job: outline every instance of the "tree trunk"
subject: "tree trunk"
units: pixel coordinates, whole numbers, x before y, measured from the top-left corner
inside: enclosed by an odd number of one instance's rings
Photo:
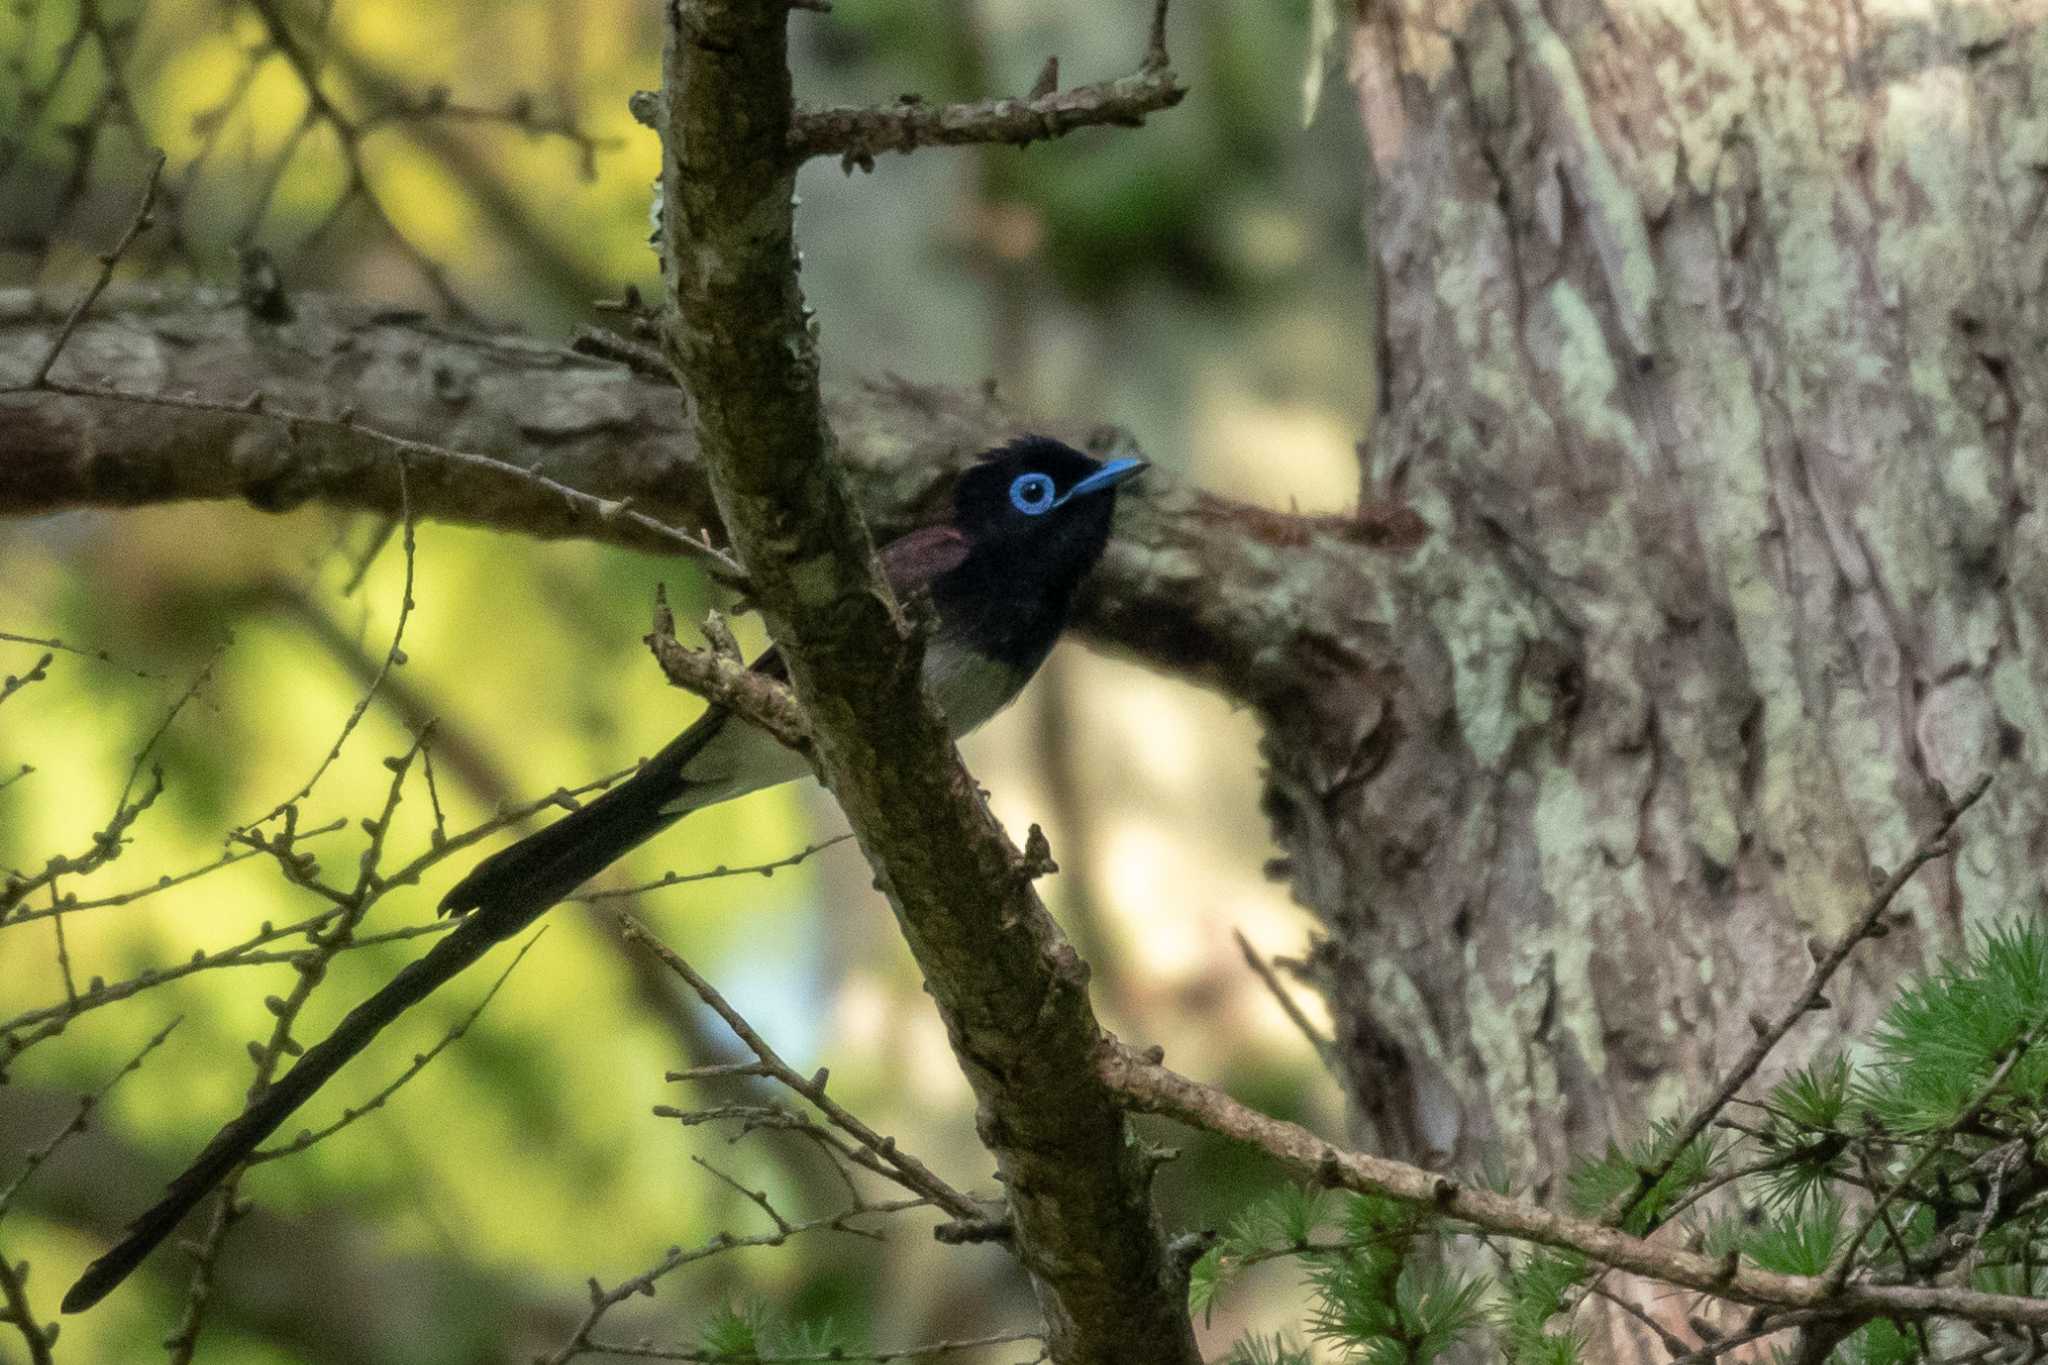
[[[1992,771],[1992,794],[1963,821],[1964,851],[1925,870],[1898,903],[1911,923],[1859,952],[1824,1013],[1793,1031],[1778,1064],[1867,1029],[1897,978],[1956,948],[1967,928],[2039,908],[2036,851],[2048,835],[2041,482],[2047,466],[2048,32],[2041,4],[1874,7],[1846,1],[1405,3],[1363,4],[1349,69],[1374,160],[1370,236],[1380,266],[1380,416],[1361,479],[1367,503],[1406,502],[1430,529],[1328,633],[1296,639],[1297,688],[1260,699],[1269,721],[1269,808],[1295,893],[1323,922],[1311,973],[1330,1001],[1362,1141],[1386,1153],[1471,1168],[1496,1157],[1528,1185],[1698,1099],[1751,1039],[1751,1012],[1783,1001],[1810,970],[1809,941],[1838,934],[1868,897],[1874,868],[1896,866],[1951,792]]]

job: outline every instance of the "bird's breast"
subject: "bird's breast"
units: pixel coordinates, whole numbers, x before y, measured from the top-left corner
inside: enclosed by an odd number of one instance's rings
[[[965,736],[1014,700],[1032,672],[967,647],[941,635],[930,640],[924,660],[924,680],[928,691],[939,705],[955,737]]]

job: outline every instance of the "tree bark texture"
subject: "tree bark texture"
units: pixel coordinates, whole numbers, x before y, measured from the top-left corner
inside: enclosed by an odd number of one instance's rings
[[[1370,237],[1379,265],[1381,411],[1362,478],[1370,494],[1405,501],[1429,532],[1353,609],[1357,628],[1327,637],[1313,704],[1271,716],[1269,809],[1299,897],[1323,922],[1312,966],[1337,1018],[1346,1081],[1372,1148],[1462,1166],[1495,1154],[1531,1182],[1697,1099],[1751,1038],[1750,1015],[1799,986],[1814,936],[1835,936],[1953,792],[1990,770],[1997,785],[1962,824],[1963,853],[1926,870],[1900,900],[1911,925],[1861,950],[1823,1013],[1793,1032],[1779,1063],[1868,1026],[1898,976],[1956,948],[1969,926],[2037,911],[2048,813],[2043,495],[2048,411],[2048,29],[2042,4],[1872,6],[1845,0],[1395,2],[1362,5],[1348,70],[1372,151]]]

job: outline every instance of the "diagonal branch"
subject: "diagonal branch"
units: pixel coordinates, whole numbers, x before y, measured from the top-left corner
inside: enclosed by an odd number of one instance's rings
[[[80,323],[107,287],[119,262],[139,235],[152,224],[151,212],[156,199],[165,162],[165,154],[160,149],[154,153],[137,209],[128,225],[113,248],[99,257],[100,269],[92,284],[66,318],[56,337],[30,379],[30,388],[44,387],[52,368]]]
[[[1086,968],[1044,909],[1025,863],[989,813],[921,682],[922,641],[883,583],[874,549],[837,459],[818,383],[818,358],[797,278],[792,205],[795,170],[783,147],[792,112],[785,7],[746,0],[672,0],[664,56],[664,253],[672,304],[665,349],[692,400],[699,452],[734,548],[812,726],[816,758],[889,898],[980,1103],[980,1134],[994,1152],[1010,1203],[1016,1252],[1036,1282],[1055,1361],[1198,1363],[1182,1278],[1172,1268],[1149,1197],[1149,1168],[1121,1110],[1091,1064],[1102,1034],[1086,999]]]

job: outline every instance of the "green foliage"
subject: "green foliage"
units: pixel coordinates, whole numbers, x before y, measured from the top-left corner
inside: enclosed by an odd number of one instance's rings
[[[1610,1146],[1604,1157],[1576,1165],[1567,1178],[1567,1199],[1572,1210],[1583,1217],[1603,1217],[1635,1194],[1643,1174],[1658,1167],[1677,1137],[1677,1124],[1668,1120],[1655,1123],[1648,1137],[1632,1144],[1625,1150]],[[1656,1184],[1637,1201],[1622,1225],[1639,1235],[1662,1224],[1675,1204],[1713,1174],[1725,1152],[1712,1134],[1703,1134],[1686,1145]]]
[[[770,1321],[765,1307],[757,1302],[740,1305],[727,1305],[718,1310],[698,1331],[698,1345],[705,1353],[742,1359],[759,1354],[762,1349],[761,1338]]]
[[[1866,1325],[1843,1345],[1836,1358],[1845,1359],[1852,1365],[1908,1365],[1923,1358],[1917,1337],[1888,1320],[1878,1320]]]
[[[1822,1273],[1829,1265],[1844,1225],[1844,1209],[1839,1199],[1829,1192],[1809,1201],[1807,1206],[1765,1218],[1741,1243],[1746,1257],[1765,1269],[1791,1274],[1813,1275]]]
[[[1575,1330],[1549,1331],[1551,1321],[1567,1309],[1566,1296],[1587,1277],[1589,1266],[1579,1254],[1548,1248],[1536,1248],[1514,1260],[1504,1278],[1505,1302],[1496,1316],[1505,1356],[1516,1365],[1574,1365],[1579,1358],[1580,1339]]]
[[[1387,1199],[1352,1195],[1338,1200],[1321,1192],[1288,1186],[1249,1206],[1191,1274],[1190,1299],[1194,1311],[1205,1312],[1232,1277],[1250,1266],[1282,1257],[1297,1257],[1304,1262],[1314,1297],[1307,1323],[1315,1336],[1339,1349],[1346,1359],[1364,1362],[1432,1360],[1480,1324],[1485,1281],[1447,1269],[1436,1261],[1438,1221],[1432,1212]],[[1279,1339],[1248,1338],[1237,1345],[1230,1360],[1280,1365],[1309,1359],[1304,1351]]]
[[[1346,1204],[1342,1247],[1309,1256],[1310,1276],[1317,1300],[1309,1321],[1315,1335],[1362,1361],[1432,1361],[1478,1323],[1482,1283],[1439,1266],[1417,1263],[1417,1240],[1433,1229],[1434,1219],[1422,1210],[1385,1199],[1353,1196]]]
[[[1970,952],[1902,992],[1880,1024],[1876,1040],[1878,1055],[1856,1096],[1887,1129],[1903,1133],[1924,1133],[1948,1128],[1974,1099],[2014,1048],[2037,1041],[2048,1010],[2048,931],[2029,921],[1982,934]],[[2038,1105],[2048,1084],[2048,1052],[2030,1049],[2000,1087],[2006,1096]]]
[[[2048,928],[2031,920],[1983,933],[1958,957],[1903,989],[1883,1018],[1866,1060],[1853,1051],[1829,1053],[1784,1076],[1761,1101],[1729,1110],[1733,1139],[1720,1127],[1686,1145],[1647,1191],[1642,1177],[1663,1166],[1678,1133],[1675,1121],[1576,1165],[1565,1180],[1564,1202],[1581,1217],[1604,1219],[1634,1201],[1624,1226],[1639,1234],[1678,1220],[1692,1246],[1716,1259],[1733,1254],[1764,1270],[1803,1276],[1823,1275],[1858,1235],[1850,1273],[1880,1283],[1968,1284],[1985,1292],[2032,1297],[2048,1291],[2041,1246],[2048,1231],[2048,946]],[[1197,1268],[1196,1293],[1204,1305],[1243,1267],[1281,1254],[1301,1257],[1312,1289],[1307,1327],[1348,1362],[1428,1361],[1486,1321],[1503,1358],[1517,1365],[1577,1365],[1585,1330],[1574,1318],[1596,1266],[1577,1253],[1549,1248],[1513,1249],[1492,1280],[1452,1271],[1459,1228],[1427,1208],[1290,1191],[1246,1210],[1209,1263]],[[1904,1365],[1929,1358],[1922,1323],[1877,1321],[1856,1324],[1829,1357],[1840,1365]],[[1277,1365],[1303,1357],[1278,1340],[1244,1343],[1232,1360]],[[1480,1184],[1507,1193],[1507,1181],[1494,1171]]]
[[[784,1322],[763,1304],[752,1302],[722,1307],[698,1329],[697,1348],[707,1356],[741,1365],[747,1361],[836,1354],[850,1361],[862,1358],[830,1322]]]
[[[1794,1072],[1772,1090],[1766,1105],[1769,1118],[1762,1144],[1766,1151],[1783,1157],[1783,1164],[1762,1174],[1759,1183],[1769,1206],[1797,1213],[1826,1195],[1830,1184],[1840,1177],[1846,1144],[1840,1130],[1851,1096],[1852,1071],[1846,1056],[1834,1053]]]
[[[1224,1365],[1314,1365],[1313,1356],[1305,1349],[1289,1342],[1278,1334],[1271,1337],[1250,1336],[1239,1340],[1225,1359]]]

